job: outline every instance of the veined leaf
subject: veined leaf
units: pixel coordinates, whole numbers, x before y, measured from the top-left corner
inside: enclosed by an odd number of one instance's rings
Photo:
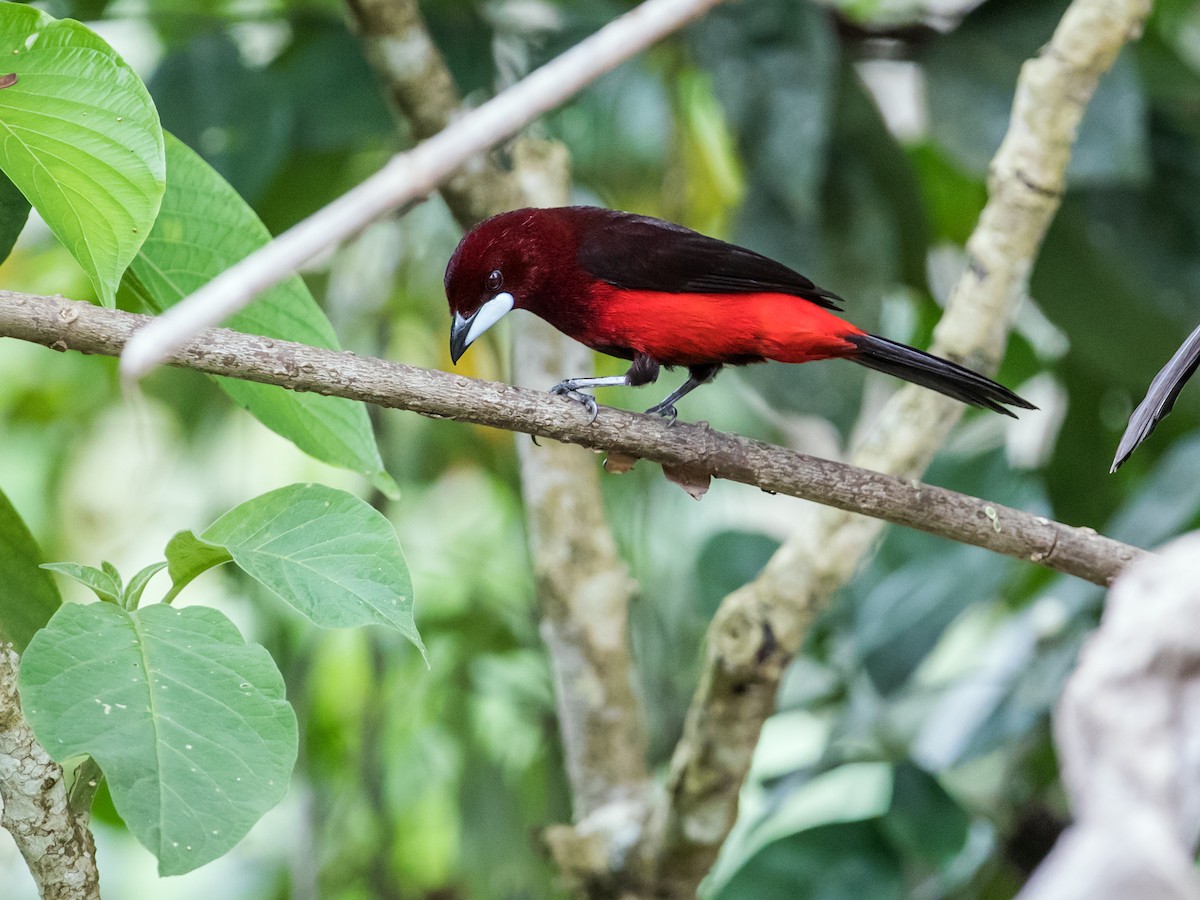
[[[123,272],[137,252],[155,220],[164,191],[165,169],[163,137],[156,109],[142,81],[104,40],[76,21],[56,19],[30,6],[3,2],[0,11],[0,74],[16,78],[0,91],[0,168],[36,209],[90,277],[103,304],[111,307]]]
[[[91,755],[107,777],[115,806],[136,838],[158,857],[160,875],[185,873],[228,852],[284,794],[297,753],[296,716],[285,699],[283,678],[265,648],[247,643],[226,616],[208,607],[173,608],[159,603],[131,613],[107,602],[88,605],[66,604],[28,645],[21,662],[20,687],[24,710],[40,742],[58,762],[82,754]]]
[[[119,603],[123,585],[109,573],[91,566],[70,562],[44,563],[41,568],[55,572],[70,578],[92,590],[100,600],[112,603]]]
[[[235,507],[199,535],[182,542],[180,534],[170,543],[193,547],[204,544],[225,550],[239,567],[321,627],[338,627],[380,623],[398,630],[425,652],[414,623],[411,578],[394,530],[385,517],[364,501],[346,492],[315,484],[294,485],[269,492]]]

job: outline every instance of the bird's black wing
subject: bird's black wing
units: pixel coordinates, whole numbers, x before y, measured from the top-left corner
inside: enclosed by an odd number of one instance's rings
[[[1200,365],[1200,327],[1198,327],[1154,378],[1143,400],[1133,413],[1119,444],[1111,470],[1115,472],[1153,431],[1156,426],[1171,410],[1182,388]]]
[[[580,266],[594,277],[626,289],[659,291],[673,293],[711,293],[718,294],[770,292],[794,295],[829,309],[838,310],[841,298],[786,266],[760,254],[663,220],[614,211],[595,209],[585,213],[593,220],[583,232],[576,257]]]

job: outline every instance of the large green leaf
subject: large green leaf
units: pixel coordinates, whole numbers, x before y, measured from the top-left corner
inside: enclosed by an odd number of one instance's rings
[[[22,651],[38,629],[47,623],[62,601],[51,576],[40,568],[41,553],[32,536],[4,493],[0,490],[0,641],[11,642],[18,652]]]
[[[112,306],[121,276],[153,225],[164,192],[165,168],[163,138],[157,113],[143,82],[103,40],[76,21],[57,20],[29,6],[0,3],[0,57],[18,80],[0,91],[0,168],[24,194],[90,277],[103,304]]]
[[[25,712],[39,740],[58,762],[86,753],[95,759],[107,778],[115,806],[134,835],[157,856],[161,875],[181,874],[223,855],[284,795],[297,752],[297,722],[285,698],[283,678],[264,647],[246,643],[233,624],[219,611],[202,607],[179,609],[159,604],[130,613],[109,602],[88,605],[66,604],[30,643],[22,658],[20,686]]]
[[[268,230],[228,183],[183,143],[167,136],[168,187],[157,222],[126,276],[127,285],[154,311],[161,312],[270,240]],[[216,378],[222,389],[266,426],[318,460],[363,473],[384,493],[394,496],[398,489],[383,468],[365,406],[354,401],[233,379]],[[294,275],[225,323],[240,331],[332,349],[339,347],[333,328],[299,277]]]
[[[321,627],[347,627],[377,623],[397,629],[424,651],[414,623],[411,578],[393,527],[383,515],[359,498],[345,492],[317,484],[297,485],[274,490],[235,507],[197,536],[185,531],[171,540],[167,552],[172,578],[189,580],[200,572],[229,558],[244,571]],[[198,549],[205,545],[214,549],[206,556]],[[188,559],[175,559],[185,552]]]
[[[718,8],[692,30],[697,59],[712,73],[716,95],[721,102],[748,169],[748,193],[739,238],[789,264],[800,264],[821,257],[819,228],[821,189],[830,161],[829,153],[840,77],[837,40],[827,18],[814,5],[778,0]],[[759,207],[771,207],[776,217],[784,214],[810,227],[777,233],[772,222],[760,225]]]

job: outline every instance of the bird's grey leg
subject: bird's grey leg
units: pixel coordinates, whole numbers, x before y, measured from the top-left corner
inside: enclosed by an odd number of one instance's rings
[[[564,380],[551,389],[551,393],[567,397],[584,405],[592,417],[590,421],[595,421],[598,414],[598,407],[595,399],[592,395],[583,393],[582,389],[613,386],[638,386],[652,382],[658,377],[659,363],[644,354],[637,354],[629,370],[622,376],[579,377]]]
[[[706,365],[689,367],[689,378],[677,389],[670,394],[661,402],[646,410],[646,414],[656,414],[669,419],[672,425],[678,416],[674,403],[701,385],[713,380],[722,367],[719,363]]]
[[[581,389],[612,386],[628,385],[627,375],[620,376],[582,377],[567,379],[550,389],[552,394],[564,396],[584,405],[590,414],[590,422],[594,422],[598,414],[598,404],[592,395],[583,393]]]

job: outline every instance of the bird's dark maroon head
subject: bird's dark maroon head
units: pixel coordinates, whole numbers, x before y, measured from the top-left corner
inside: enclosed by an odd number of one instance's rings
[[[465,235],[448,262],[444,280],[446,295],[453,318],[450,345],[452,359],[455,363],[470,345],[512,309],[519,306],[530,291],[532,270],[536,268],[531,257],[528,231],[534,228],[536,210],[522,209],[496,216],[483,222]]]
[[[563,210],[525,208],[501,214],[484,221],[465,235],[450,259],[445,274],[445,290],[452,317],[450,350],[455,363],[470,345],[513,308],[525,308],[539,312],[551,293],[559,296],[573,279],[564,273],[574,270],[574,227],[570,218]]]

